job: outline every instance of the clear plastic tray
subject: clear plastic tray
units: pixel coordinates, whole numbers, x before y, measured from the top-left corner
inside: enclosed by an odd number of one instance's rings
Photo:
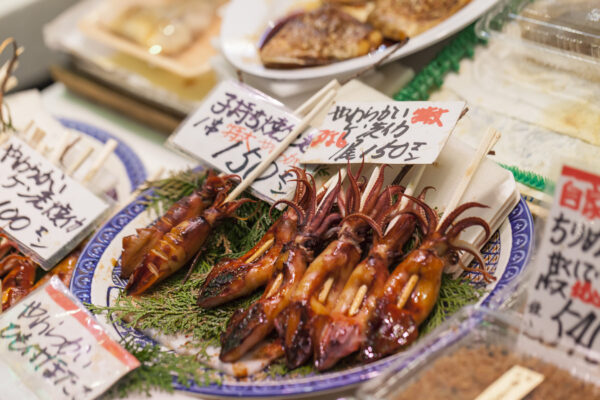
[[[567,69],[582,75],[600,77],[600,5],[597,0],[540,0],[533,2],[529,0],[505,0],[478,22],[476,31],[479,36],[486,39],[495,37],[533,57],[546,64],[552,64],[557,67]]]
[[[597,366],[588,364],[583,359],[566,356],[566,351],[560,347],[543,344],[523,334],[523,322],[519,315],[505,311],[501,313],[480,308],[469,307],[455,315],[433,333],[407,352],[407,358],[415,360],[403,368],[398,364],[362,386],[357,392],[357,398],[363,400],[439,399],[472,400],[516,363],[545,375],[544,381],[530,393],[527,399],[565,399],[577,398],[600,399],[599,375]],[[423,353],[428,354],[423,357],[415,357]]]

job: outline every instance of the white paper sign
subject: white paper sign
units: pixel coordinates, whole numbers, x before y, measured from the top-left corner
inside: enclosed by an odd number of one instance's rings
[[[551,343],[559,343],[567,348],[585,352],[590,349],[600,351],[600,175],[574,167],[564,165],[556,187],[554,203],[546,224],[543,239],[540,247],[528,297],[527,312],[530,334]]]
[[[108,208],[108,204],[70,177],[21,140],[13,136],[0,147],[0,229],[18,242],[22,250],[48,270],[67,254],[94,228],[94,224]]]
[[[277,101],[250,87],[231,81],[224,81],[209,94],[200,107],[183,122],[169,139],[170,143],[180,150],[225,173],[236,174],[244,178],[291,132],[300,119]],[[294,175],[285,172],[291,167],[299,165],[299,160],[310,144],[311,136],[317,132],[313,129],[309,129],[300,136],[251,186],[254,193],[265,200],[272,201],[282,198],[289,198],[295,186],[285,184]]]
[[[56,276],[50,280],[0,316],[0,375],[2,379],[0,398],[26,400],[32,399],[49,400],[75,399],[79,400],[94,399],[107,389],[122,376],[139,366],[139,361],[117,343],[113,341],[85,308],[78,302]]]
[[[319,133],[313,136],[311,143],[301,161],[308,164],[344,164],[350,162],[362,162],[363,158],[368,163],[409,164],[429,164],[435,161],[465,108],[465,102],[390,102],[340,102],[333,105],[319,129]]]

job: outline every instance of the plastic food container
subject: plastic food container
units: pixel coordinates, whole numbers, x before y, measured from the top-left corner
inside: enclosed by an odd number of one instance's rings
[[[516,314],[506,312],[501,313],[480,308],[469,307],[456,314],[431,335],[409,350],[408,358],[414,361],[393,366],[377,378],[364,384],[357,392],[357,398],[364,400],[370,399],[402,400],[437,399],[474,400],[489,386],[516,364],[542,374],[545,379],[527,395],[526,399],[600,399],[599,374],[597,365],[592,365],[580,358],[566,356],[566,349],[541,343],[527,336],[523,329],[522,319]],[[415,359],[416,355],[423,353],[427,355]]]
[[[505,0],[478,22],[476,29],[478,36],[486,39],[497,38],[529,58],[535,58],[539,61],[557,68],[569,70],[583,76],[595,77],[600,76],[600,30],[600,4],[595,0],[540,0],[533,2],[529,0]]]

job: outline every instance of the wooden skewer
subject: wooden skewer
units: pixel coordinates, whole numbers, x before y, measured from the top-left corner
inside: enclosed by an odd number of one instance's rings
[[[278,274],[266,297],[270,297],[278,290],[281,285],[283,281],[283,274],[279,273],[281,274]]]
[[[360,201],[360,209],[362,209],[370,191],[373,187],[379,175],[380,171],[380,167],[378,166],[374,168],[374,169],[366,186],[365,190],[362,195]],[[322,303],[324,303],[328,296],[330,290],[334,282],[334,277],[329,277],[325,282],[319,295],[318,300]],[[361,291],[359,288],[359,292]],[[357,299],[353,299],[356,301]]]
[[[325,303],[326,300],[330,290],[334,282],[334,278],[330,278],[328,279],[327,279],[323,286],[322,290],[319,295],[317,300],[321,303]]]
[[[354,316],[359,310],[360,306],[362,303],[363,299],[367,292],[367,285],[363,284],[364,285],[361,285],[356,294],[354,298],[348,313],[349,316]]]
[[[88,183],[93,179],[112,152],[115,150],[118,145],[117,141],[113,139],[109,139],[105,144],[101,150],[100,154],[88,171],[83,179],[83,183]]]
[[[70,141],[71,136],[71,132],[67,129],[65,129],[60,139],[59,140],[58,144],[53,150],[52,155],[48,158],[52,163],[58,165],[60,157]]]
[[[320,101],[295,127],[278,146],[275,150],[270,153],[249,175],[249,176],[240,183],[228,196],[225,201],[231,201],[237,198],[254,180],[258,178],[285,149],[307,128],[310,123],[323,108],[329,105],[330,102],[334,99],[336,92],[335,90],[331,90]]]
[[[486,132],[471,162],[468,166],[466,172],[457,186],[438,224],[438,229],[446,217],[456,208],[482,161],[497,142],[502,134],[490,126]],[[398,307],[403,308],[419,278],[417,275],[411,275],[407,284],[404,288],[398,302]]]
[[[363,284],[359,288],[353,300],[352,304],[348,313],[350,317],[354,315],[359,311],[359,307],[362,303],[363,299],[366,294],[368,289],[367,285]],[[425,170],[426,165],[419,165],[416,170],[415,175],[413,179],[406,188],[404,194],[412,196],[418,185]],[[398,221],[401,216],[397,216],[389,223],[386,229],[386,235],[390,230]],[[398,209],[404,208],[407,204],[409,200],[404,196],[399,203]]]
[[[444,211],[443,215],[438,224],[438,228],[441,226],[445,218],[456,208],[482,161],[500,138],[501,133],[489,126],[483,139],[480,143],[478,148],[462,179],[457,186],[454,193]]]
[[[78,157],[71,165],[66,171],[68,175],[73,175],[76,171],[83,163],[92,153],[94,149],[91,145],[88,145],[79,155]]]
[[[409,280],[403,289],[400,297],[397,304],[398,308],[403,308],[408,300],[418,282],[419,278],[416,274],[414,274],[410,276]]]
[[[260,249],[251,256],[246,262],[246,263],[250,263],[254,261],[264,254],[271,246],[274,242],[274,238],[271,238],[263,244]]]
[[[29,139],[29,144],[38,151],[40,151],[43,145],[42,141],[46,135],[46,132],[38,127],[35,127]]]
[[[331,90],[336,90],[336,91],[340,88],[340,84],[335,78],[326,85],[307,100],[295,110],[295,114],[302,116],[306,114],[309,110],[315,106],[319,99],[323,97],[325,94]]]

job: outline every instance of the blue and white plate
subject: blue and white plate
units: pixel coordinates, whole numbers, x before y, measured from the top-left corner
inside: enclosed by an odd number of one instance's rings
[[[103,170],[98,175],[110,176],[114,181],[110,186],[114,187],[114,192],[109,194],[113,197],[115,201],[126,199],[130,193],[146,180],[146,170],[141,160],[133,150],[125,143],[115,136],[99,128],[76,120],[65,118],[58,118],[61,124],[65,127],[76,131],[83,134],[86,143],[79,143],[75,146],[92,145],[95,150],[99,149],[110,139],[116,140],[118,144],[115,150],[109,157],[107,161],[103,166]],[[85,171],[84,165],[79,170]],[[77,154],[76,147],[72,153]],[[89,162],[93,162],[90,158]]]
[[[123,237],[134,233],[136,228],[148,225],[156,218],[138,198],[120,211],[98,231],[85,248],[79,260],[71,282],[71,290],[82,302],[105,306],[111,304],[125,283],[118,276],[118,262],[121,251],[121,242]],[[176,389],[206,396],[251,397],[271,397],[316,395],[350,388],[375,376],[392,363],[405,356],[401,353],[371,364],[355,367],[342,371],[317,374],[300,378],[278,377],[269,377],[258,380],[250,378],[239,382],[232,378],[206,386],[192,385],[189,389],[174,383]],[[498,279],[486,289],[489,290],[479,303],[492,307],[500,303],[506,292],[503,288],[517,281],[527,265],[532,246],[533,230],[533,220],[525,203],[522,198],[483,250],[489,270]],[[100,315],[99,320],[114,337],[134,336],[139,342],[152,342],[143,333],[115,324]]]

